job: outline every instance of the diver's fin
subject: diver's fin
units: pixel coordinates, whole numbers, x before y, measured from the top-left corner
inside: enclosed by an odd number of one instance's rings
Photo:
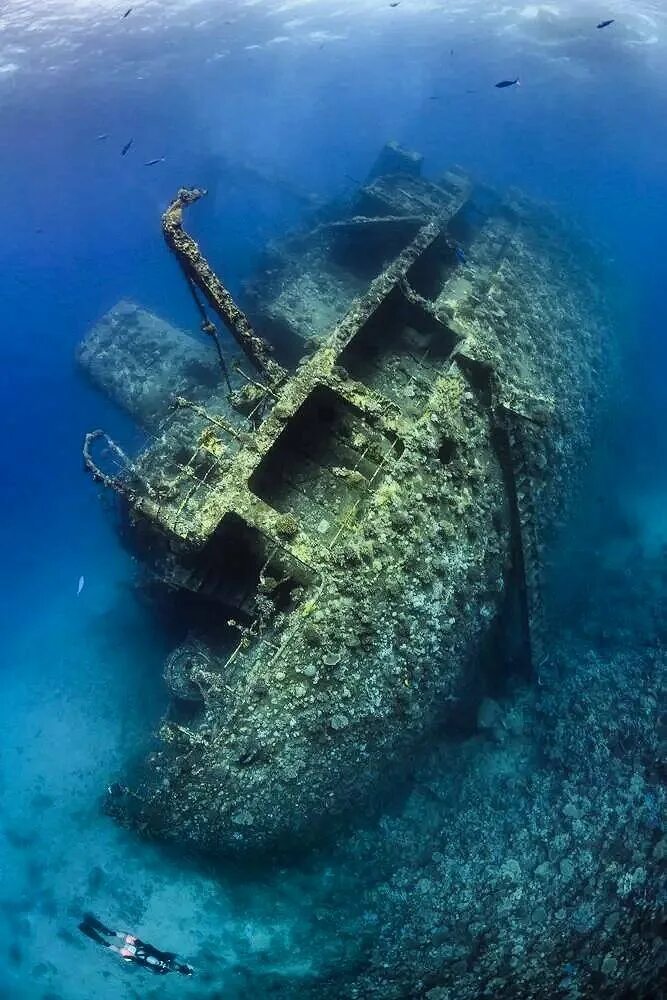
[[[105,947],[110,947],[109,942],[90,924],[85,922],[79,923],[79,930],[91,939]]]
[[[85,913],[84,916],[83,923],[101,933],[107,935],[115,936],[115,932],[104,925],[100,920],[90,913]]]

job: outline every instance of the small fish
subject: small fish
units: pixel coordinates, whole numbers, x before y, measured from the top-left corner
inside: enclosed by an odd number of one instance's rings
[[[520,80],[518,78],[511,80],[503,80],[495,84],[495,87],[501,89],[506,88],[517,85],[520,85]]]
[[[389,7],[394,8],[398,6],[399,6],[400,0],[395,0],[389,4]]]
[[[85,584],[85,579],[83,575],[79,576],[77,591],[76,597],[80,596]]]
[[[604,20],[596,25],[597,29],[602,29],[614,23],[615,23],[615,19],[607,19],[609,20]]]
[[[152,166],[164,162],[167,157],[163,156],[161,157],[152,159],[144,163],[145,166]]]
[[[109,138],[109,134],[108,133],[104,133],[97,136],[96,137],[96,141],[101,141],[105,140]]]
[[[123,19],[127,18],[132,11],[134,9],[131,7],[129,8],[128,8],[124,14],[123,14],[121,19]]]
[[[129,150],[133,143],[133,138],[131,138],[123,147],[121,151],[121,156],[125,156]]]
[[[460,263],[465,264],[467,263],[467,259],[465,254],[463,250],[460,246],[455,246],[455,253],[457,258]]]

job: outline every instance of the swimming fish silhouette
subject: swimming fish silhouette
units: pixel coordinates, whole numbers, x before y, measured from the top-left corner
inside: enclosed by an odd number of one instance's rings
[[[84,587],[85,583],[85,579],[83,575],[81,575],[78,580],[77,597],[80,595]]]

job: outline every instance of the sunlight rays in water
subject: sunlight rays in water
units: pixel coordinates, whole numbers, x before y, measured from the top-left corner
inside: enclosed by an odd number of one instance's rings
[[[33,79],[83,67],[98,77],[112,76],[115,59],[128,60],[144,73],[150,64],[178,58],[178,48],[165,55],[164,46],[171,47],[176,33],[202,45],[204,61],[214,62],[223,48],[273,52],[272,58],[280,58],[277,49],[311,48],[348,39],[364,38],[381,24],[389,36],[398,31],[416,37],[426,34],[434,48],[443,47],[441,31],[446,25],[448,34],[470,30],[511,36],[528,48],[550,48],[554,56],[562,58],[573,42],[577,42],[599,15],[599,4],[573,2],[526,3],[501,0],[461,0],[453,5],[438,0],[405,0],[393,9],[385,0],[247,0],[221,6],[211,0],[150,0],[134,5],[128,18],[122,17],[117,0],[81,0],[65,5],[57,0],[14,0],[0,14],[0,27],[5,44],[0,44],[0,82],[25,73]],[[612,40],[604,40],[616,50],[659,46],[664,40],[667,14],[661,4],[647,3],[641,8],[627,2],[613,10],[616,21]]]

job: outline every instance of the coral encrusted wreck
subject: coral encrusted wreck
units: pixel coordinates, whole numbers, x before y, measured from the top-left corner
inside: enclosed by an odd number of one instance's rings
[[[434,727],[452,724],[476,689],[481,652],[509,607],[522,628],[524,658],[538,670],[543,653],[539,577],[541,544],[558,518],[587,447],[596,407],[608,376],[609,331],[595,251],[549,209],[515,193],[506,199],[457,172],[426,181],[419,157],[391,147],[353,198],[319,211],[310,228],[272,247],[247,292],[254,326],[234,302],[184,228],[183,211],[204,192],[181,190],[163,218],[164,235],[184,272],[208,334],[214,331],[206,310],[217,314],[237,342],[221,341],[224,366],[212,381],[215,345],[205,361],[193,340],[141,312],[123,305],[88,340],[107,344],[107,370],[83,344],[79,358],[95,380],[151,430],[146,446],[134,459],[112,445],[113,469],[104,471],[96,452],[105,435],[96,430],[86,440],[85,460],[93,475],[118,491],[134,545],[154,579],[182,595],[184,608],[199,606],[191,631],[164,668],[174,699],[135,791],[113,807],[123,818],[151,834],[219,851],[287,846],[304,841],[375,798],[400,776]],[[146,378],[156,371],[175,388],[170,406],[155,386],[155,413],[146,415],[146,393],[118,390],[119,371],[135,381],[138,352],[145,354]],[[174,369],[164,363],[161,345],[168,343]]]

